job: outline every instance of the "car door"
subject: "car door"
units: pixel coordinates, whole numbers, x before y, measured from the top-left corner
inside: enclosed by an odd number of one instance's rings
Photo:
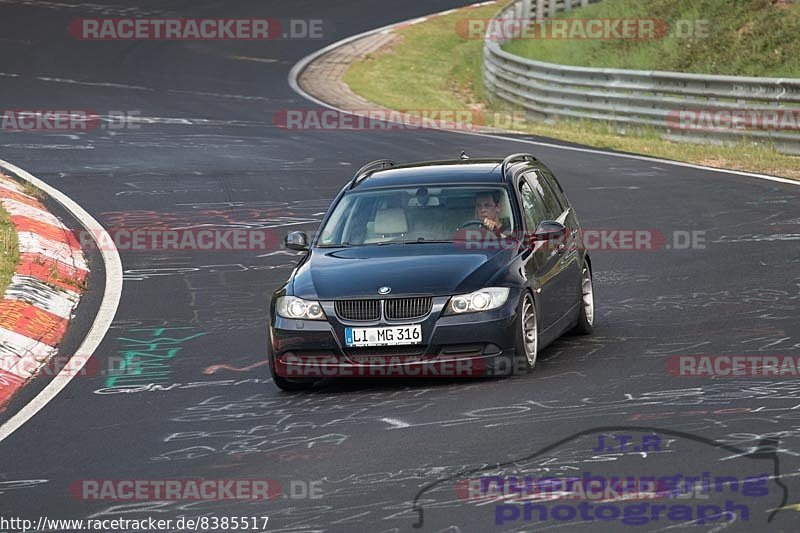
[[[541,329],[545,330],[554,324],[560,316],[558,297],[557,278],[560,258],[556,249],[551,246],[534,243],[532,237],[540,222],[546,219],[542,198],[536,194],[530,184],[524,178],[520,178],[517,187],[517,191],[525,225],[525,233],[527,237],[523,241],[528,243],[522,255],[526,256],[525,267],[525,273],[529,284],[537,293],[536,297],[539,304],[540,322]]]
[[[567,234],[563,240],[551,243],[545,246],[552,255],[548,260],[554,262],[551,272],[550,290],[555,321],[569,312],[580,298],[580,272],[577,266],[577,249],[569,244],[575,235],[569,225],[569,208],[562,205],[555,193],[538,170],[526,172],[523,176],[537,198],[541,199],[543,214],[546,220],[552,220],[563,224],[567,229]]]
[[[580,280],[582,264],[582,247],[580,243],[580,226],[577,216],[571,206],[552,172],[545,167],[541,167],[536,173],[539,179],[539,183],[545,192],[545,203],[549,197],[551,203],[558,205],[559,216],[556,220],[565,225],[568,231],[568,246],[562,255],[561,260],[566,283],[564,297],[566,302],[573,302],[567,306],[567,310],[582,301],[582,294]]]

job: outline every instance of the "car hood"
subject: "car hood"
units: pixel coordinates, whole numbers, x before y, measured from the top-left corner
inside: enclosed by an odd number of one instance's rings
[[[458,248],[453,244],[429,244],[398,244],[383,246],[368,246],[330,249],[316,248],[296,271],[293,278],[293,294],[301,298],[323,300],[362,297],[377,297],[379,287],[391,287],[391,297],[410,294],[440,296],[473,291],[485,286],[497,276],[514,255],[514,250],[468,251]]]

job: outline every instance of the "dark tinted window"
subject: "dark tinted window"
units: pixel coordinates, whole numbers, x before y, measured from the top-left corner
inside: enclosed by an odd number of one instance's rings
[[[543,183],[544,179],[535,172],[530,172],[525,175],[526,179],[535,191],[542,199],[544,206],[545,217],[550,220],[556,220],[561,214],[563,210],[555,194],[546,183]]]
[[[569,205],[565,195],[562,188],[560,184],[555,177],[550,171],[546,169],[542,169],[540,173],[544,179],[544,183],[550,186],[551,189],[559,201],[562,208],[562,210],[566,209]]]
[[[520,187],[519,191],[525,219],[529,230],[534,230],[541,221],[545,219],[541,197],[535,193],[526,180],[520,181]]]

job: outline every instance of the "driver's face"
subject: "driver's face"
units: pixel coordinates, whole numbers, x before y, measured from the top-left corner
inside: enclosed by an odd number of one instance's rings
[[[475,206],[476,210],[477,218],[481,219],[488,218],[491,220],[498,221],[500,212],[500,205],[495,203],[493,199],[490,195],[477,197]]]

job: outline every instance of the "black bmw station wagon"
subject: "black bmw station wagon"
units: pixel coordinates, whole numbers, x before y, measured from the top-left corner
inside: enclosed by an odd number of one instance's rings
[[[592,329],[594,310],[591,261],[584,248],[575,244],[580,228],[578,218],[552,172],[531,154],[515,154],[502,159],[462,159],[399,165],[383,159],[363,166],[336,197],[311,243],[304,232],[290,232],[284,240],[287,248],[306,252],[285,284],[272,295],[268,347],[269,366],[276,385],[285,390],[298,390],[326,377],[369,376],[464,376],[523,374],[534,368],[538,351],[568,330],[588,335]]]

